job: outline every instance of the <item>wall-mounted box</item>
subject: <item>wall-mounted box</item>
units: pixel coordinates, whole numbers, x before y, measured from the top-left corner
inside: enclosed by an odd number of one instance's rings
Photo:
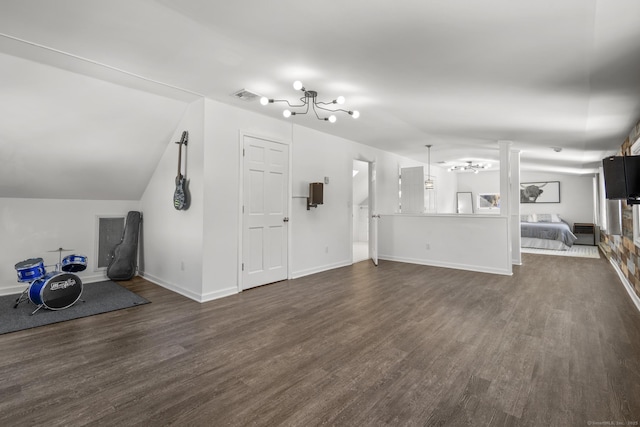
[[[307,199],[307,210],[310,210],[310,207],[316,207],[320,204],[323,204],[323,183],[317,182],[309,184],[309,196]]]

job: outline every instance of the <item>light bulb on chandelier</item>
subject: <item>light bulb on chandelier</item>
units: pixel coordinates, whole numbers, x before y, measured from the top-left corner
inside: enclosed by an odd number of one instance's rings
[[[318,93],[315,91],[305,89],[301,81],[298,80],[293,83],[294,90],[300,90],[305,94],[299,99],[303,104],[296,105],[292,105],[288,100],[272,99],[265,97],[260,98],[260,104],[265,106],[271,103],[280,102],[285,102],[291,108],[304,108],[304,111],[292,111],[288,109],[283,111],[283,115],[286,119],[293,115],[303,115],[308,113],[311,107],[317,119],[334,123],[336,122],[337,118],[333,113],[326,117],[321,117],[317,110],[325,111],[329,113],[344,112],[356,119],[360,117],[360,113],[356,110],[336,109],[326,108],[325,106],[336,104],[341,105],[345,104],[345,99],[342,95],[333,100],[328,102],[317,101]]]

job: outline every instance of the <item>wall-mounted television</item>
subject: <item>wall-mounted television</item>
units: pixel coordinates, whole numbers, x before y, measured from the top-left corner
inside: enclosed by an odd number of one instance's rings
[[[606,198],[612,200],[627,200],[627,204],[640,204],[640,156],[611,156],[603,159],[603,166]]]
[[[603,166],[605,185],[605,190],[606,198],[614,200],[627,198],[625,171],[624,157],[620,156],[611,156],[603,159]]]
[[[628,204],[640,204],[640,156],[624,156],[624,165],[626,189],[626,198]]]

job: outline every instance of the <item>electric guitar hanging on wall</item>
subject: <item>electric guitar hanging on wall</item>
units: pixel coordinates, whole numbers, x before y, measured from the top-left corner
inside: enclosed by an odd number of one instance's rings
[[[175,209],[180,210],[187,210],[189,206],[189,196],[187,186],[188,183],[186,179],[186,166],[185,169],[185,175],[182,175],[181,170],[181,165],[182,161],[181,158],[182,146],[188,144],[188,131],[184,130],[182,134],[181,140],[175,144],[179,144],[179,154],[177,175],[175,179],[176,188],[174,192],[173,200]]]

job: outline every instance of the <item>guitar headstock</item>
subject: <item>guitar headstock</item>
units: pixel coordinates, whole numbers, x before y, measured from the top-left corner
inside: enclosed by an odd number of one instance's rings
[[[187,145],[188,143],[188,131],[184,130],[182,134],[181,139],[182,140],[178,141],[174,142],[177,144],[183,145],[181,144]]]

